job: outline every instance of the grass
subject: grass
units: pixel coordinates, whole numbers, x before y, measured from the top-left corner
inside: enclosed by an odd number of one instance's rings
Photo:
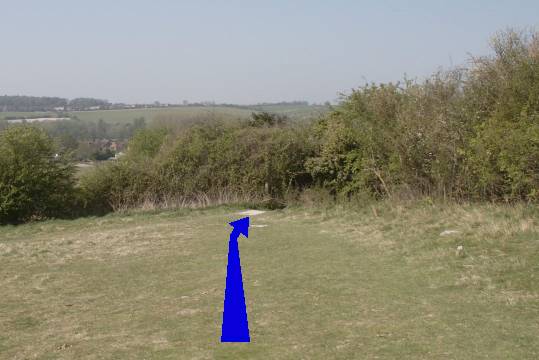
[[[71,112],[82,121],[96,122],[102,119],[108,123],[129,123],[137,118],[144,117],[150,123],[159,118],[172,118],[178,120],[186,119],[188,120],[199,117],[219,115],[223,117],[238,118],[246,117],[250,115],[250,111],[236,108],[215,106],[216,107],[194,107],[149,108],[145,109],[132,109],[110,110],[91,111]]]
[[[84,121],[96,122],[101,119],[108,123],[126,123],[131,122],[136,118],[144,117],[150,123],[156,120],[189,120],[197,118],[218,117],[235,119],[249,117],[253,111],[264,111],[286,115],[293,120],[301,120],[310,119],[326,112],[329,108],[322,106],[292,105],[268,105],[264,106],[237,107],[217,106],[200,106],[136,109],[114,110],[93,111],[73,112],[72,114]]]
[[[0,330],[0,359],[113,359],[117,358],[148,359],[399,359],[403,358],[448,359],[535,359],[539,357],[539,208],[525,206],[396,204],[384,203],[355,210],[336,207],[328,209],[298,208],[269,212],[251,218],[252,225],[268,225],[250,228],[250,237],[239,240],[252,344],[219,344],[225,277],[229,222],[240,217],[234,208],[135,213],[69,221],[50,221],[0,229]],[[452,235],[440,236],[443,230],[456,230]]]
[[[227,119],[247,118],[255,111],[263,111],[281,114],[288,116],[291,120],[304,120],[316,118],[328,111],[327,106],[309,105],[254,105],[252,106],[235,107],[225,106],[190,106],[159,108],[151,108],[108,110],[84,111],[76,111],[63,116],[75,116],[83,121],[92,122],[96,122],[102,119],[107,123],[114,124],[132,123],[135,118],[143,117],[150,123],[156,120],[176,120],[174,121],[189,120],[200,118],[217,117]],[[52,112],[0,112],[0,120],[8,118],[28,118],[45,117],[49,116],[54,117],[59,115]]]
[[[58,113],[52,112],[0,112],[0,120],[3,120],[9,118],[11,119],[16,118],[14,119],[23,118],[30,118],[51,117],[56,117]]]

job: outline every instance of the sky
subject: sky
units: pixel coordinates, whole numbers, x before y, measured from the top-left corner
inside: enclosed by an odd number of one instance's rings
[[[300,100],[315,102],[335,101],[340,95],[369,82],[399,81],[404,77],[422,79],[440,68],[466,65],[471,55],[489,55],[489,38],[497,32],[511,27],[539,29],[539,0],[490,1],[484,0],[421,1],[303,0],[222,0],[84,1],[50,0],[46,1],[0,0],[0,95],[18,95],[103,98],[113,102],[144,103],[159,101],[165,103],[208,101],[243,104]]]

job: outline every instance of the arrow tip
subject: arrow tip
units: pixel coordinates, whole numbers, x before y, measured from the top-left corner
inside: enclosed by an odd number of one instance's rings
[[[229,223],[234,229],[234,230],[239,232],[239,233],[245,235],[243,236],[248,237],[249,219],[249,217],[246,217]]]

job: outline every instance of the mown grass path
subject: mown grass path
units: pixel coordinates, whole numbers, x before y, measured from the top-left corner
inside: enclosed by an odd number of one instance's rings
[[[251,218],[252,225],[268,225],[250,228],[250,237],[239,240],[252,344],[223,344],[219,343],[224,290],[229,222],[240,217],[235,209],[221,209],[121,215],[71,221],[53,221],[0,229],[0,359],[118,359],[373,359],[377,358],[472,359],[530,359],[539,358],[539,226],[536,208],[505,208],[489,206],[381,206],[377,209],[316,211],[299,209],[265,213]],[[445,229],[455,229],[455,234],[439,236]],[[455,253],[458,245],[464,246],[464,253]]]

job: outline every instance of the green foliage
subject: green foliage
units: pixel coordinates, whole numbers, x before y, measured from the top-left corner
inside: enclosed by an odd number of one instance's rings
[[[114,162],[108,162],[97,167],[93,170],[86,173],[81,177],[79,186],[83,201],[83,207],[86,214],[104,214],[111,211],[133,207],[137,205],[144,200],[146,195],[153,189],[152,184],[155,179],[153,176],[153,169],[145,162],[118,161]]]
[[[315,133],[320,143],[319,156],[310,159],[307,163],[307,168],[321,185],[328,187],[333,191],[354,192],[369,186],[380,176],[380,172],[387,172],[390,160],[390,148],[395,138],[395,109],[401,101],[402,95],[397,85],[369,85],[355,91],[327,118],[319,122]]]
[[[156,199],[164,193],[159,186],[163,181],[156,163],[152,160],[159,152],[166,138],[167,131],[163,129],[147,129],[138,131],[129,144],[127,156],[119,161],[114,161],[99,165],[93,170],[86,173],[81,177],[79,186],[83,195],[85,209],[87,213],[102,214],[115,210],[132,207],[150,198]]]
[[[89,141],[104,139],[126,140],[130,138],[139,130],[146,127],[144,118],[135,118],[132,123],[128,122],[118,123],[107,122],[101,118],[95,122],[85,121],[74,118],[69,120],[61,120],[38,123],[33,123],[32,125],[43,129],[52,137],[59,139],[62,145],[72,150],[76,149]],[[91,153],[85,152],[86,155],[91,155]],[[86,159],[90,158],[87,156]]]
[[[34,127],[23,126],[9,127],[0,133],[0,223],[16,223],[38,218],[63,216],[68,215],[75,198],[73,174],[73,167],[60,158],[55,157],[55,149],[53,141],[41,130]]]
[[[99,107],[102,108],[107,107],[111,104],[108,101],[99,99],[89,98],[77,98],[69,101],[68,106],[73,110],[82,110],[95,107]]]
[[[494,56],[475,59],[475,66],[470,76],[470,85],[467,93],[475,121],[477,133],[472,140],[469,160],[471,168],[477,178],[476,192],[484,196],[497,198],[539,200],[539,40],[539,33],[528,35],[511,31],[496,35],[492,42]]]
[[[324,199],[361,199],[403,196],[420,196],[462,199],[538,201],[539,194],[539,36],[508,31],[493,38],[493,56],[472,59],[471,68],[437,72],[424,82],[405,80],[396,84],[372,84],[356,89],[328,114],[308,126],[287,122],[286,116],[265,112],[253,113],[250,120],[224,118],[209,114],[180,121],[172,115],[153,122],[153,128],[138,131],[130,142],[127,156],[91,171],[82,177],[80,187],[87,211],[100,213],[116,209],[137,206],[147,202],[166,202],[172,199],[187,199],[230,191],[273,200],[310,198],[317,202],[316,194],[322,194]],[[102,120],[96,124],[96,133],[110,131]],[[67,148],[70,142],[67,138],[61,143]],[[144,127],[145,123],[139,120],[134,125]],[[316,190],[301,193],[309,187]]]
[[[285,125],[288,120],[286,116],[278,114],[274,114],[266,112],[260,112],[258,113],[252,113],[249,122],[249,126],[256,127],[266,127],[281,126]]]
[[[317,124],[314,133],[320,145],[319,154],[307,162],[307,168],[319,184],[329,188],[335,193],[341,192],[350,193],[366,191],[377,196],[391,195],[393,189],[405,185],[421,192],[443,191],[456,188],[458,184],[455,174],[457,170],[455,163],[464,141],[461,135],[467,132],[458,109],[462,97],[459,87],[460,73],[437,74],[423,84],[417,84],[407,80],[404,84],[369,85],[353,91],[331,115]]]
[[[422,84],[406,80],[403,84],[369,85],[353,91],[334,111],[315,126],[313,133],[318,144],[317,155],[307,161],[306,166],[317,183],[336,193],[350,194],[364,192],[378,196],[390,196],[397,191],[463,198],[515,200],[519,199],[538,200],[539,183],[539,34],[528,35],[509,31],[499,34],[493,41],[494,56],[475,59],[471,68],[437,73]]]
[[[167,133],[167,129],[145,129],[137,132],[134,136],[129,142],[128,149],[128,156],[135,158],[148,157],[153,158],[159,151],[165,140]]]
[[[51,111],[58,107],[65,107],[68,103],[67,99],[55,97],[43,97],[21,96],[9,96],[5,95],[0,97],[0,111],[19,112],[42,111]]]
[[[101,167],[81,179],[82,187],[91,198],[92,207],[106,209],[134,206],[148,200],[158,202],[173,198],[191,198],[203,194],[213,194],[227,191],[260,196],[281,197],[290,190],[310,184],[310,176],[304,171],[304,162],[313,152],[307,141],[307,132],[295,127],[252,127],[248,125],[233,125],[213,122],[193,125],[174,135],[158,129],[140,131],[130,143],[127,156],[116,163]]]

